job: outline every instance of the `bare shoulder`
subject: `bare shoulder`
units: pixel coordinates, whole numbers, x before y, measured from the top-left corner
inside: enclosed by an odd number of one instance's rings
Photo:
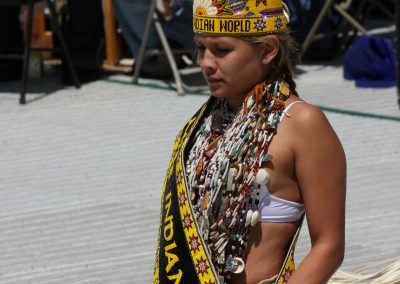
[[[321,109],[311,104],[305,102],[303,103],[298,103],[288,111],[289,116],[291,124],[292,125],[291,130],[296,134],[302,134],[297,138],[302,139],[312,138],[316,135],[320,135],[322,134],[326,135],[330,134],[336,137],[336,134],[327,118]]]
[[[289,111],[289,117],[293,117],[293,123],[295,123],[297,127],[303,127],[308,128],[312,125],[313,126],[318,126],[322,127],[326,126],[330,126],[329,122],[324,114],[320,108],[311,104],[301,101],[304,103],[299,103],[294,105]]]
[[[325,152],[325,154],[331,153],[333,156],[344,152],[340,141],[336,133],[325,115],[321,109],[311,104],[305,103],[299,103],[292,107],[289,111],[290,131],[293,138],[293,146],[296,152],[301,152],[310,155],[311,153],[316,154],[317,150],[321,156],[321,152]]]

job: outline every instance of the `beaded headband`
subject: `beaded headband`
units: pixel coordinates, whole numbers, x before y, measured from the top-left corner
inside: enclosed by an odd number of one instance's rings
[[[282,0],[193,0],[193,29],[196,34],[215,35],[240,36],[259,35],[273,33],[277,33],[286,30],[286,26],[289,22],[289,10]]]

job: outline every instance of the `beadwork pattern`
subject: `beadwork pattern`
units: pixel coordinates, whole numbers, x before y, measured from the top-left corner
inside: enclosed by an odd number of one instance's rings
[[[220,98],[193,138],[195,142],[189,152],[186,162],[186,175],[189,186],[189,195],[196,221],[209,253],[220,277],[220,282],[225,283],[224,279],[229,279],[231,273],[240,273],[244,268],[243,257],[251,228],[258,220],[258,205],[259,187],[254,181],[263,162],[268,161],[272,158],[267,151],[284,111],[285,101],[290,96],[289,87],[285,81],[277,81],[272,83],[263,82],[258,85],[247,95],[242,108],[236,115],[230,111],[226,100]]]

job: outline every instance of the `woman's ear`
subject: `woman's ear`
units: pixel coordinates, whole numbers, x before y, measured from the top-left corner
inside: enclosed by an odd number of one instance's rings
[[[275,35],[270,35],[272,36],[268,36],[266,41],[265,44],[265,50],[263,56],[262,62],[266,65],[272,62],[278,53],[279,51],[279,47],[280,43],[278,37]]]

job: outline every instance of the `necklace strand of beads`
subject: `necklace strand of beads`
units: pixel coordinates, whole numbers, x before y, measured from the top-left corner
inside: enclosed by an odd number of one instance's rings
[[[220,98],[195,135],[195,142],[190,151],[186,164],[186,170],[189,186],[190,197],[197,223],[204,240],[208,244],[207,249],[222,279],[229,279],[231,273],[241,273],[244,269],[243,258],[251,228],[258,222],[259,216],[258,207],[259,203],[260,185],[268,182],[269,176],[266,170],[261,168],[262,163],[272,159],[267,151],[283,113],[285,100],[289,97],[290,93],[287,83],[283,81],[277,81],[269,84],[263,82],[258,85],[247,95],[242,108],[236,115],[231,111],[225,99]]]

